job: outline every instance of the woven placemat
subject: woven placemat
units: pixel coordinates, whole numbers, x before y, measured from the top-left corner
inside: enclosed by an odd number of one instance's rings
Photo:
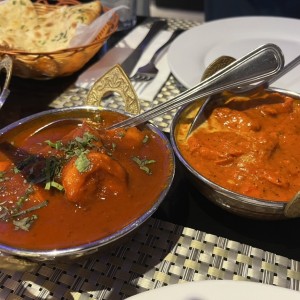
[[[37,266],[35,271],[29,273],[0,271],[0,299],[10,300],[27,299],[77,299],[81,300],[94,299],[119,300],[149,290],[172,284],[203,280],[248,280],[287,288],[300,291],[300,262],[234,241],[197,230],[150,218],[135,234],[127,243],[112,250],[109,254],[101,255],[94,255],[80,262],[69,264],[52,264],[42,263]]]
[[[152,107],[162,103],[179,94],[183,88],[180,84],[174,77],[175,76],[170,75],[168,79],[152,102],[146,101],[140,98],[141,104],[141,110],[143,111],[147,110]],[[89,90],[74,86],[72,86],[68,89],[50,104],[50,107],[54,108],[58,108],[78,106],[84,105]],[[165,132],[169,132],[171,122],[177,110],[175,109],[164,114],[152,120],[151,121],[158,127]],[[193,21],[188,21],[173,19],[168,19],[168,30],[174,30],[179,28],[184,29],[188,29],[201,23]],[[105,99],[101,103],[103,107],[113,109],[124,110],[124,102],[122,98],[116,95],[110,97]],[[150,26],[150,22],[146,20],[145,24],[141,24],[140,26]]]

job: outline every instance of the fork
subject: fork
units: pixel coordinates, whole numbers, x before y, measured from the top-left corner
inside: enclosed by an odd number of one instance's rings
[[[167,41],[159,48],[156,51],[150,60],[147,64],[139,68],[136,73],[132,76],[130,78],[131,81],[138,81],[136,82],[143,81],[149,81],[153,79],[157,75],[158,71],[158,70],[155,65],[155,63],[158,57],[163,50],[180,34],[185,30],[180,29],[176,29]]]

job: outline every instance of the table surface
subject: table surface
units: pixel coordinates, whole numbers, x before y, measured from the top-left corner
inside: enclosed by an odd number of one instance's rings
[[[300,226],[300,219],[296,219],[277,221],[254,220],[234,215],[218,207],[203,197],[199,192],[189,181],[185,175],[185,169],[177,160],[176,169],[176,173],[173,186],[162,204],[153,217],[155,219],[169,222],[175,226],[181,226],[204,232],[240,243],[261,249],[293,260],[300,261],[300,239],[298,235],[294,234]],[[13,77],[10,86],[11,93],[7,101],[0,111],[0,126],[1,128],[21,118],[37,112],[49,109],[52,102],[69,88],[73,84],[80,73],[103,55],[121,39],[128,33],[126,32],[117,32],[110,39],[96,56],[90,62],[84,69],[71,76],[49,80],[41,81]],[[138,24],[144,21],[144,18],[139,18]]]

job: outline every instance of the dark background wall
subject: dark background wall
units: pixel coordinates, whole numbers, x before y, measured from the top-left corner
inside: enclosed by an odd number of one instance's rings
[[[155,0],[155,3],[158,7],[171,8],[196,11],[194,10],[202,11],[203,9],[203,0]]]

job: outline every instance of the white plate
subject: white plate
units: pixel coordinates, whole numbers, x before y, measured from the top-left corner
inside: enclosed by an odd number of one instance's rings
[[[128,298],[128,300],[155,300],[159,299],[186,300],[249,300],[259,299],[264,300],[270,299],[275,300],[300,300],[300,292],[295,291],[284,288],[274,286],[260,283],[241,281],[208,280],[204,281],[194,282],[172,285],[144,292]]]
[[[237,17],[208,22],[202,25],[194,27],[181,34],[171,45],[168,52],[168,58],[171,71],[173,74],[185,87],[190,88],[199,82],[203,72],[208,65],[217,58],[222,55],[228,55],[239,58],[265,43],[273,43],[278,45],[282,50],[285,57],[285,62],[287,63],[300,54],[300,36],[299,32],[300,24],[300,20],[291,18],[273,17]],[[298,92],[300,92],[300,66],[299,66],[273,84],[273,86]]]

